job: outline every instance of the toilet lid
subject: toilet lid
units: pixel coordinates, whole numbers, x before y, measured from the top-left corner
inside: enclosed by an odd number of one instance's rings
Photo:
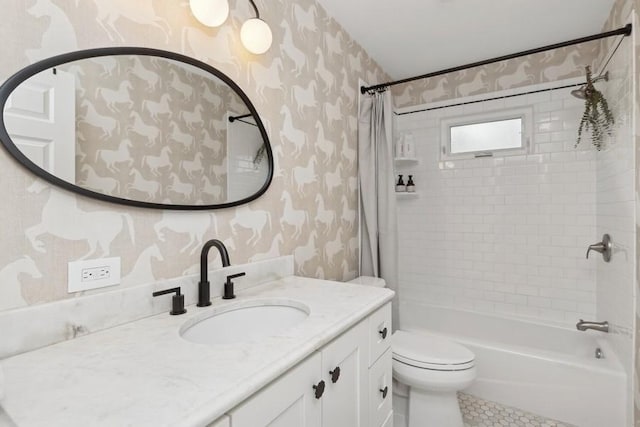
[[[393,335],[392,346],[393,358],[401,362],[414,366],[427,369],[440,370],[458,370],[469,369],[473,367],[473,363],[475,356],[472,352],[463,346],[445,338],[436,336],[419,333],[412,333],[398,330]]]

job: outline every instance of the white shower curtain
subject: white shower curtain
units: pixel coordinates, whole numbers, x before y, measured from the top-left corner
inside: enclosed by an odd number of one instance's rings
[[[360,247],[361,275],[380,277],[386,280],[387,287],[397,292],[393,303],[393,329],[398,329],[398,227],[397,222],[393,149],[392,115],[393,111],[390,91],[361,96],[358,138],[358,149],[361,210],[361,243]]]

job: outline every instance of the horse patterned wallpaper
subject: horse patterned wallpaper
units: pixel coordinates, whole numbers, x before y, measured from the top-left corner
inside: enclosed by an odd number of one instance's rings
[[[67,261],[116,255],[122,257],[123,287],[198,272],[198,251],[207,238],[221,238],[229,248],[233,264],[293,253],[298,275],[343,280],[356,276],[358,249],[356,149],[358,78],[373,84],[391,79],[314,0],[257,2],[263,16],[275,33],[271,51],[259,57],[248,54],[239,41],[240,24],[253,13],[248,2],[238,2],[232,7],[230,19],[218,29],[203,28],[191,15],[187,0],[85,0],[27,0],[3,5],[4,25],[0,26],[3,60],[0,64],[0,79],[4,79],[26,65],[49,56],[78,49],[123,45],[159,48],[188,55],[215,66],[236,81],[250,97],[267,128],[275,154],[274,183],[263,197],[243,207],[206,212],[153,211],[112,205],[77,196],[37,180],[5,153],[0,154],[0,177],[4,202],[0,207],[4,219],[0,263],[0,311],[72,297],[66,291]],[[584,64],[592,61],[598,48],[587,45],[570,49],[405,85],[394,89],[398,107],[578,75]]]
[[[239,37],[240,24],[252,13],[249,2],[233,2],[230,20],[218,29],[202,28],[192,16],[186,0],[27,0],[3,2],[2,8],[0,80],[4,80],[22,67],[49,56],[78,49],[119,45],[142,46],[170,50],[191,56],[217,67],[235,80],[251,98],[265,123],[274,150],[275,176],[270,190],[258,200],[238,208],[205,212],[152,211],[108,204],[73,195],[34,178],[4,152],[0,154],[1,215],[3,220],[0,248],[0,311],[72,297],[66,291],[66,270],[68,261],[106,256],[121,256],[124,287],[198,272],[198,251],[206,239],[218,237],[227,243],[233,264],[293,253],[298,275],[335,279],[350,279],[356,275],[358,250],[357,227],[356,133],[358,77],[371,84],[391,80],[375,63],[314,0],[258,0],[258,7],[274,32],[274,42],[270,52],[257,58],[242,49]],[[402,107],[580,76],[585,66],[593,64],[599,52],[598,43],[588,43],[394,87],[395,105]],[[639,10],[640,0],[616,0],[606,29],[617,27],[632,8]],[[633,381],[638,384],[640,328],[636,328],[636,370]],[[635,424],[640,427],[640,394],[635,386]],[[640,72],[640,53],[636,39],[636,72]],[[634,96],[637,114],[640,94]]]
[[[115,57],[102,57],[78,61],[59,67],[76,77],[76,180],[79,185],[97,192],[113,196],[150,202],[176,204],[210,204],[227,201],[227,111],[233,115],[246,114],[248,110],[238,95],[220,79],[207,77],[188,65],[156,57],[123,55]]]
[[[474,68],[395,86],[393,90],[394,100],[397,107],[404,107],[487,93],[576,77],[584,75],[584,66],[592,65],[600,49],[600,45],[597,41],[573,46],[566,47]],[[437,70],[424,70],[428,72]],[[516,52],[504,52],[508,54]]]
[[[266,126],[274,152],[275,162],[274,181],[265,195],[250,204],[230,209],[201,212],[162,211],[131,208],[99,202],[63,191],[35,178],[4,152],[0,152],[1,214],[4,219],[0,257],[0,311],[72,297],[67,291],[67,263],[78,259],[117,256],[122,257],[122,287],[198,272],[200,247],[207,239],[218,238],[226,242],[232,263],[241,263],[293,253],[298,275],[341,280],[355,277],[358,266],[356,148],[358,78],[375,84],[389,78],[314,0],[257,2],[263,19],[271,26],[275,40],[266,55],[254,56],[246,52],[239,41],[240,25],[253,13],[249,2],[233,2],[230,19],[218,29],[203,28],[191,15],[187,0],[28,0],[3,4],[1,80],[36,60],[72,50],[120,45],[150,47],[179,52],[213,65],[232,78],[251,98]],[[211,254],[210,266],[218,265],[217,255]],[[126,162],[116,166],[127,169]],[[90,149],[82,146],[88,157]]]

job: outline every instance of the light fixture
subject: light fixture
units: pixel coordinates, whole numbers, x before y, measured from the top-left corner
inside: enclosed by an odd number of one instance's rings
[[[244,22],[241,28],[241,40],[246,49],[253,54],[263,54],[269,49],[272,43],[272,33],[267,23],[260,18],[259,11],[254,1],[255,0],[249,0],[255,12],[255,18],[251,18]]]
[[[272,43],[272,33],[267,23],[259,18],[253,18],[248,20],[242,25],[240,34],[242,43],[249,52],[256,54],[263,54],[269,49]]]
[[[196,18],[199,21],[204,25],[211,27],[217,27],[223,24],[226,20],[229,14],[229,5],[228,0],[190,0],[190,7],[193,14]]]
[[[255,18],[251,18],[244,22],[241,28],[240,37],[243,44],[248,51],[254,54],[263,54],[270,48],[273,38],[271,30],[268,24],[260,18],[259,10],[253,0],[249,1],[255,12]],[[214,27],[222,25],[229,15],[229,5],[228,0],[190,0],[190,7],[193,14],[201,23],[207,26]]]

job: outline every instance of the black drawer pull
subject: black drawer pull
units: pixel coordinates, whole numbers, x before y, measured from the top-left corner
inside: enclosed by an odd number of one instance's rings
[[[329,372],[331,376],[331,379],[332,383],[336,383],[338,380],[340,376],[340,371],[341,373],[340,367],[336,367],[334,370],[330,371]]]
[[[381,389],[379,390],[382,394],[383,399],[385,399],[388,393],[388,386],[385,386],[384,389]]]
[[[322,379],[318,384],[313,386],[313,388],[315,391],[315,397],[316,399],[320,399],[322,396],[324,392],[325,388],[325,383]]]
[[[379,331],[379,333],[382,337],[382,339],[386,339],[388,332],[388,331],[387,327],[384,327],[383,329]]]

